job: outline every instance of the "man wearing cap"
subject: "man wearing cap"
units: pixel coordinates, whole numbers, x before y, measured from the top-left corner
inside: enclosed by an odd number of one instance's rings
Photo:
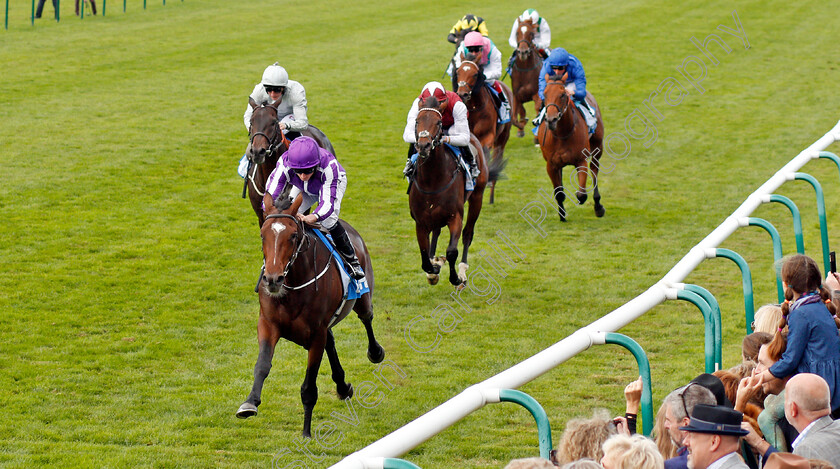
[[[403,172],[406,177],[410,178],[414,171],[414,164],[411,157],[416,153],[413,145],[417,142],[415,132],[416,126],[416,119],[419,112],[421,103],[433,95],[438,101],[438,110],[441,114],[441,119],[444,135],[440,141],[456,147],[468,147],[470,140],[470,134],[467,108],[456,93],[445,90],[441,83],[434,81],[426,84],[418,97],[413,102],[407,116],[403,137],[405,142],[412,144],[409,149],[408,159]],[[479,174],[478,168],[472,153],[468,149],[464,148],[461,152],[463,158],[470,166],[471,175],[476,178]]]
[[[695,406],[688,425],[678,429],[688,432],[684,445],[688,448],[688,468],[693,469],[749,469],[738,453],[740,446],[740,438],[749,432],[741,428],[743,414],[725,406],[711,406],[702,404]]]
[[[691,413],[697,404],[716,405],[716,398],[711,391],[702,385],[693,382],[671,392],[664,400],[665,412],[664,425],[671,439],[678,448],[677,456],[665,461],[665,469],[687,469],[687,459],[688,451],[683,442],[687,434],[678,428],[689,424]]]

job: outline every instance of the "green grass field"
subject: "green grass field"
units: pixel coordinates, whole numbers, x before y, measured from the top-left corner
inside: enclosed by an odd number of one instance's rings
[[[836,48],[840,17],[827,13],[824,2],[614,1],[583,4],[487,2],[432,7],[427,2],[321,1],[307,3],[211,0],[140,4],[107,3],[107,16],[74,18],[70,1],[61,2],[62,21],[50,21],[51,5],[31,28],[29,3],[11,0],[8,31],[0,31],[0,142],[3,180],[0,197],[0,467],[305,467],[327,466],[396,429],[468,387],[510,367],[618,307],[651,286],[780,167],[836,124],[840,105]],[[444,39],[452,23],[467,11],[483,16],[507,60],[507,38],[513,18],[533,6],[552,24],[553,45],[566,47],[584,62],[590,89],[602,107],[607,134],[626,131],[623,122],[637,110],[653,121],[657,137],[632,138],[630,154],[612,165],[600,181],[607,216],[597,220],[591,205],[567,206],[570,220],[563,225],[550,213],[541,236],[518,213],[550,188],[541,155],[528,138],[512,138],[505,153],[510,159],[493,206],[485,205],[477,226],[470,271],[495,271],[478,253],[506,236],[525,256],[494,281],[498,297],[489,305],[478,281],[461,296],[470,313],[450,299],[450,285],[427,286],[419,261],[401,173],[405,151],[401,136],[409,105],[426,81],[439,80],[452,48]],[[356,419],[340,420],[349,410],[337,397],[324,361],[313,425],[335,423],[342,433],[309,442],[307,461],[299,438],[303,415],[299,394],[307,354],[287,341],[279,343],[258,417],[241,422],[233,414],[250,389],[256,355],[257,297],[253,290],[262,260],[256,222],[235,169],[248,139],[240,117],[264,67],[277,60],[307,89],[310,121],[328,133],[350,178],[341,214],[366,237],[376,273],[375,328],[389,359],[403,371],[368,409],[355,400]],[[535,424],[527,412],[513,405],[487,406],[402,457],[425,468],[501,467],[513,458],[537,455]],[[622,389],[638,375],[630,353],[604,347],[590,349],[521,389],[539,400],[550,416],[556,442],[567,419],[601,408],[623,413]],[[703,371],[702,317],[693,305],[670,301],[620,331],[636,339],[651,357],[655,405],[670,391]],[[738,362],[744,318],[740,275],[729,260],[708,260],[685,280],[711,289],[724,309],[724,366]],[[771,243],[759,228],[744,228],[722,244],[750,261],[758,305],[776,300]],[[352,316],[335,328],[338,351],[350,382],[376,382],[361,324]],[[781,189],[802,208],[807,253],[821,261],[815,200],[809,185],[797,181]],[[838,173],[833,164],[820,160],[804,167],[824,184],[831,231],[840,227]],[[431,315],[441,303],[458,308],[464,319],[436,340],[432,320],[419,323],[408,343],[404,329],[414,317]],[[686,92],[677,106],[658,103],[662,118],[655,120],[644,102],[668,76],[681,80]],[[775,203],[754,212],[780,229],[786,254],[794,251],[792,224],[787,210]],[[690,55],[704,58],[706,69],[702,94],[676,71]],[[716,33],[732,51],[710,44],[715,66],[690,42]],[[735,28],[731,11],[736,10],[751,47],[717,27]],[[642,122],[636,119],[630,128],[640,137]]]

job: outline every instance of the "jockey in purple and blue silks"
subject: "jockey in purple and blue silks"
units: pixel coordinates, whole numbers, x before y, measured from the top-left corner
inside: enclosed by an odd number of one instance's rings
[[[568,72],[565,88],[568,94],[573,97],[574,102],[582,111],[590,130],[590,134],[594,132],[596,122],[595,112],[585,100],[586,94],[586,79],[583,67],[579,60],[562,48],[554,48],[540,70],[538,95],[543,102],[543,107],[533,122],[534,126],[539,126],[543,119],[545,114],[544,92],[547,84],[547,76],[561,75]]]
[[[365,276],[353,247],[343,226],[338,222],[341,203],[347,184],[346,172],[332,153],[318,146],[315,140],[306,136],[301,136],[292,141],[287,151],[281,155],[274,170],[269,177],[266,186],[266,192],[276,199],[288,183],[293,185],[290,195],[293,201],[300,193],[303,199],[296,218],[308,224],[319,223],[330,232],[337,249],[351,267],[350,275],[357,280]],[[306,210],[312,207],[315,203],[319,204],[316,211],[308,215],[302,215]]]

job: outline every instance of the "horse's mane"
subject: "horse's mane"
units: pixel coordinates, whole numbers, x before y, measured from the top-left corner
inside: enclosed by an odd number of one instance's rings
[[[281,193],[274,201],[274,207],[281,211],[287,210],[292,204],[292,200],[290,194],[292,188],[292,184],[286,184],[285,188]]]

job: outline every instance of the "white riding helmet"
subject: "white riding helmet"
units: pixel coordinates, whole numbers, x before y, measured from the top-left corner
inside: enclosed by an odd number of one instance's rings
[[[538,24],[540,17],[538,13],[535,9],[527,9],[520,15],[519,20],[521,21],[525,21],[529,19],[535,24]]]
[[[269,86],[287,86],[289,79],[288,74],[283,67],[279,66],[278,61],[267,67],[263,74],[261,84]]]

